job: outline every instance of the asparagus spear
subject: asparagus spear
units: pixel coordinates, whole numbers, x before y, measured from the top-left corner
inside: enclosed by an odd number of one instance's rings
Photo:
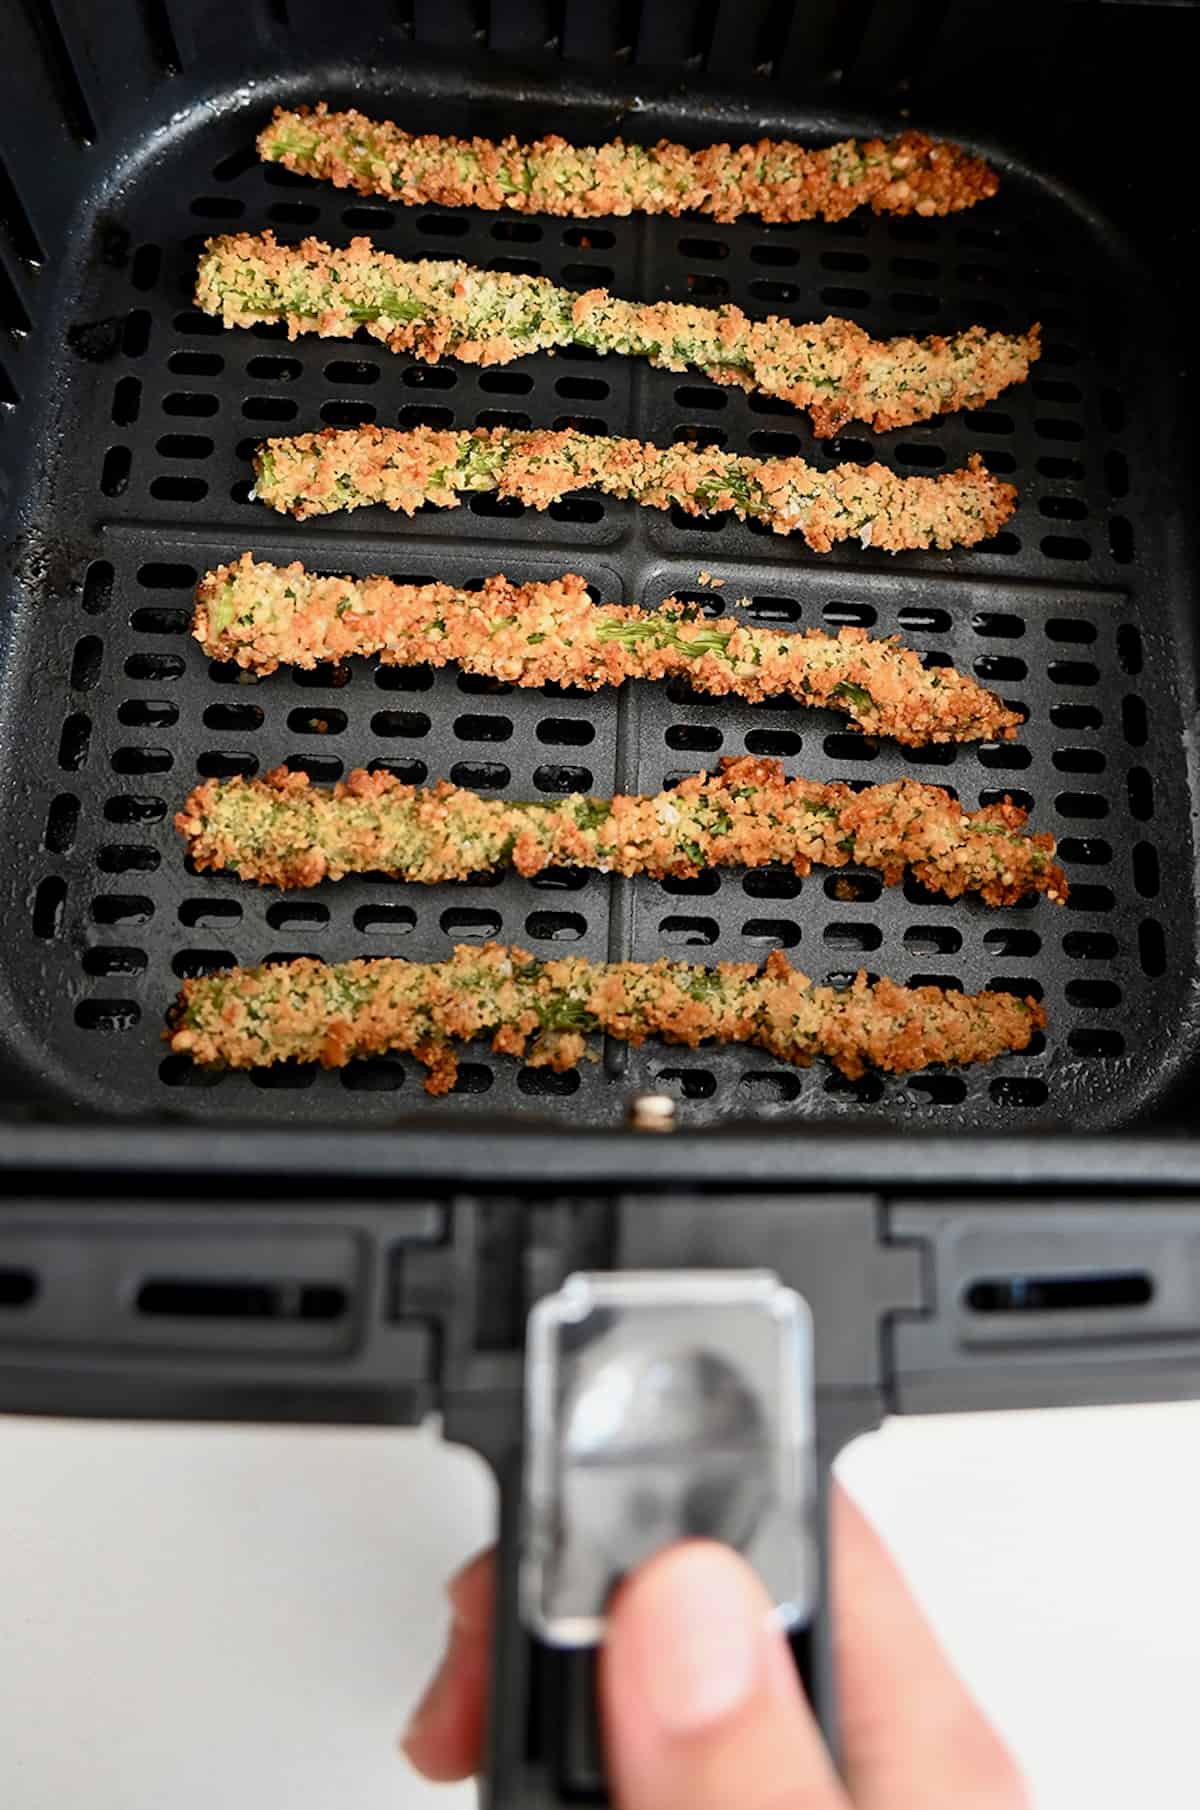
[[[591,488],[661,510],[676,506],[694,516],[731,511],[785,534],[798,533],[814,551],[827,552],[837,541],[855,539],[865,546],[889,550],[976,544],[997,531],[1015,508],[1016,488],[991,476],[975,454],[964,469],[936,477],[900,477],[878,464],[819,470],[798,458],[759,459],[683,444],[663,448],[633,439],[567,431],[491,429],[456,432],[424,428],[401,430],[369,426],[267,440],[255,455],[256,496],[271,507],[300,519],[380,503],[409,515],[425,504],[454,508],[463,493],[495,491],[542,509],[571,491]]]
[[[407,585],[380,576],[361,579],[312,575],[298,562],[285,567],[255,561],[248,551],[236,562],[205,573],[198,586],[192,632],[208,655],[266,675],[283,663],[310,669],[320,662],[376,653],[386,665],[456,665],[524,687],[563,682],[593,690],[631,678],[684,677],[694,690],[718,696],[739,695],[751,701],[782,695],[845,712],[867,733],[890,736],[904,744],[1014,738],[1021,718],[973,680],[949,668],[924,669],[918,655],[893,640],[871,640],[862,629],[843,628],[835,638],[816,630],[789,633],[703,617],[671,600],[652,613],[633,606],[592,604],[583,578],[570,573],[555,582],[515,585],[499,574],[471,592],[443,584]]]
[[[362,236],[337,249],[313,238],[285,247],[269,232],[214,237],[199,260],[196,305],[232,326],[285,319],[292,337],[305,331],[342,339],[362,328],[392,348],[435,362],[446,352],[473,364],[507,363],[535,351],[573,345],[637,356],[675,372],[698,366],[717,381],[774,394],[810,412],[817,435],[831,435],[855,418],[882,429],[907,425],[954,409],[978,407],[1026,376],[1039,351],[1038,328],[1016,337],[972,327],[950,338],[873,340],[859,325],[836,318],[804,326],[775,315],[756,322],[730,303],[714,308],[674,302],[633,303],[598,288],[577,294],[542,277],[477,269],[459,261],[404,260],[378,250]]]
[[[321,102],[314,108],[278,109],[258,140],[259,155],[301,174],[330,180],[337,186],[414,205],[459,205],[579,218],[700,212],[724,223],[752,213],[767,221],[839,220],[867,203],[878,213],[945,215],[995,195],[998,180],[987,164],[952,145],[911,130],[890,141],[852,139],[814,150],[786,140],[711,145],[694,151],[664,139],[650,148],[617,141],[580,149],[553,135],[524,145],[511,136],[500,141],[410,134],[389,121],[375,121],[354,110],[339,113]]]
[[[658,796],[570,797],[537,803],[487,798],[445,782],[421,791],[386,773],[356,770],[331,789],[312,787],[306,774],[279,768],[261,780],[208,780],[193,790],[175,821],[197,870],[233,870],[243,879],[281,888],[305,887],[357,873],[380,872],[421,884],[454,881],[509,865],[528,877],[557,863],[631,875],[691,877],[706,867],[786,863],[803,876],[816,864],[835,867],[853,863],[881,870],[889,884],[899,883],[908,867],[926,888],[953,898],[976,891],[988,905],[1011,905],[1033,891],[1065,903],[1068,889],[1049,834],[1023,835],[1026,812],[1008,801],[969,814],[945,789],[904,779],[854,791],[845,784],[786,779],[780,762],[746,756],[722,760],[716,774],[695,774]]]
[[[186,981],[171,1013],[170,1045],[199,1063],[251,1068],[291,1060],[341,1067],[354,1058],[386,1051],[411,1051],[429,1071],[425,1090],[443,1094],[453,1088],[458,1064],[451,1042],[490,1034],[493,1050],[563,1071],[587,1055],[586,1035],[600,1030],[636,1046],[652,1035],[693,1047],[708,1039],[754,1045],[799,1067],[822,1055],[852,1078],[871,1066],[903,1074],[932,1062],[965,1064],[1026,1048],[1046,1017],[1037,1001],[994,992],[970,995],[929,986],[906,989],[885,978],[870,984],[862,972],[845,992],[814,984],[776,951],[762,969],[730,962],[711,969],[666,961],[593,964],[579,957],[541,962],[519,948],[458,946],[447,961],[427,965],[390,958],[325,965],[309,958]]]

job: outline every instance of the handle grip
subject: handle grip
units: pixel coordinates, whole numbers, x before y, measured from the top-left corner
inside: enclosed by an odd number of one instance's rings
[[[526,1630],[520,1618],[518,1581],[521,1527],[521,1459],[517,1454],[500,1474],[500,1532],[489,1722],[481,1802],[486,1810],[567,1810],[568,1806],[604,1806],[610,1803],[597,1693],[597,1649],[570,1651],[550,1647]],[[814,1513],[818,1574],[816,1609],[810,1622],[793,1633],[790,1642],[802,1683],[835,1756],[838,1749],[828,1593],[828,1516],[832,1458],[850,1436],[878,1422],[873,1412],[864,1422],[861,1404],[850,1422],[835,1412],[828,1430],[842,1429],[834,1438],[821,1437],[827,1428],[818,1414],[818,1471]]]

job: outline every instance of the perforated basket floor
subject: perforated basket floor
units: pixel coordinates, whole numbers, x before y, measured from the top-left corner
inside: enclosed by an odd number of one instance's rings
[[[62,271],[60,428],[30,472],[41,530],[19,553],[21,619],[4,694],[10,752],[3,790],[8,1038],[47,1099],[106,1113],[381,1123],[422,1109],[452,1126],[464,1112],[539,1112],[589,1124],[618,1122],[634,1090],[671,1091],[687,1124],[747,1115],[1018,1129],[1053,1122],[1113,1126],[1147,1114],[1184,1056],[1182,971],[1194,957],[1192,847],[1171,612],[1164,607],[1151,432],[1165,409],[1128,326],[1144,303],[1138,278],[1095,225],[1039,181],[1008,171],[1000,200],[941,223],[856,216],[838,226],[535,220],[373,205],[257,164],[250,143],[270,104],[261,94],[251,110],[187,120],[107,198],[75,268]],[[287,896],[188,871],[170,819],[197,776],[263,772],[283,760],[327,781],[362,763],[531,798],[578,788],[647,790],[741,749],[782,756],[790,771],[867,783],[907,773],[953,787],[968,807],[1010,794],[1059,838],[1073,899],[1001,911],[885,887],[870,873],[723,872],[659,885],[568,872],[425,889],[365,878]],[[608,1047],[598,1063],[558,1077],[468,1048],[455,1094],[432,1103],[407,1059],[213,1078],[166,1052],[159,1033],[181,977],[289,954],[443,956],[455,942],[491,938],[596,957],[758,959],[778,946],[819,980],[867,970],[973,989],[989,984],[1045,997],[1051,1028],[1030,1053],[979,1070],[847,1083],[822,1067],[796,1072],[749,1050]],[[655,602],[674,591],[763,623],[897,630],[929,659],[970,670],[1029,713],[1020,742],[907,754],[791,704],[755,708],[642,685],[618,693],[524,692],[456,675],[352,667],[253,682],[205,662],[186,631],[196,574],[244,550],[324,569],[468,580],[502,569],[517,580],[577,569],[607,598]],[[1046,351],[1032,381],[987,409],[900,433],[819,445],[787,406],[630,363],[575,353],[496,370],[411,364],[371,344],[286,339],[272,328],[227,333],[189,305],[195,253],[208,232],[266,226],[343,240],[359,230],[401,255],[449,255],[643,297],[723,298],[802,319],[837,311],[879,334],[1043,322]],[[958,466],[973,449],[1021,488],[1010,529],[971,555],[811,555],[796,543],[725,520],[694,522],[580,495],[541,515],[487,497],[407,522],[373,510],[300,528],[248,501],[248,452],[262,434],[357,422],[578,425],[665,441],[680,437],[831,462],[876,455],[916,473]],[[306,92],[339,97],[336,83],[315,70]],[[504,123],[533,136],[545,122],[515,113]]]

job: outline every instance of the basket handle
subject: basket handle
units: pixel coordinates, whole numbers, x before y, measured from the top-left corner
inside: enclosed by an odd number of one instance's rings
[[[552,1648],[529,1633],[520,1619],[518,1578],[520,1557],[521,1467],[518,1455],[501,1475],[501,1522],[497,1564],[496,1609],[485,1773],[480,1785],[483,1810],[566,1810],[570,1806],[602,1806],[610,1804],[597,1692],[597,1648],[569,1651]],[[836,1755],[837,1745],[827,1588],[829,1463],[822,1457],[815,1513],[819,1570],[818,1606],[811,1622],[790,1637],[797,1668],[819,1723]]]

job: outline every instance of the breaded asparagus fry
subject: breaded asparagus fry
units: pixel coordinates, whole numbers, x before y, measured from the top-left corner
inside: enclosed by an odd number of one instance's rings
[[[451,1042],[490,1034],[493,1050],[561,1071],[573,1067],[587,1054],[586,1034],[600,1030],[636,1046],[652,1035],[694,1048],[706,1039],[754,1045],[799,1067],[822,1055],[852,1078],[871,1066],[903,1074],[933,1062],[963,1064],[1026,1048],[1046,1017],[1038,1002],[993,991],[973,996],[929,986],[906,989],[885,978],[870,985],[862,972],[845,992],[815,985],[776,950],[761,971],[747,963],[705,968],[670,962],[593,964],[580,957],[541,962],[522,950],[492,944],[460,947],[443,963],[423,964],[390,958],[325,965],[309,958],[188,980],[171,1013],[171,1047],[198,1062],[247,1069],[289,1060],[341,1067],[357,1056],[408,1050],[430,1071],[424,1086],[434,1095],[452,1089],[458,1064]]]
[[[198,586],[192,633],[208,655],[266,675],[283,663],[304,668],[374,653],[387,665],[451,664],[524,687],[566,682],[591,691],[632,678],[684,677],[693,690],[717,696],[738,695],[754,702],[780,694],[845,712],[865,731],[919,747],[935,742],[1013,738],[1022,718],[976,682],[950,668],[924,668],[918,655],[893,639],[871,640],[862,629],[843,628],[836,637],[815,630],[789,633],[703,617],[671,600],[652,613],[630,606],[592,604],[583,578],[570,573],[555,582],[514,585],[501,575],[489,577],[477,593],[442,584],[409,585],[378,576],[361,580],[313,575],[297,562],[282,568],[244,554],[238,562],[205,573]]]
[[[706,867],[785,864],[803,876],[816,864],[837,868],[852,863],[878,869],[895,885],[909,868],[926,888],[953,898],[976,891],[988,905],[1009,905],[1036,891],[1061,904],[1067,897],[1066,877],[1053,860],[1053,837],[1022,834],[1027,812],[1007,801],[970,814],[943,788],[904,779],[854,791],[848,785],[785,778],[781,762],[749,755],[721,760],[716,774],[694,774],[658,796],[571,797],[539,802],[514,802],[482,796],[444,781],[422,791],[385,772],[353,771],[333,788],[313,787],[305,773],[279,768],[261,779],[209,780],[195,788],[174,820],[197,870],[233,870],[243,879],[285,889],[374,871],[425,884],[455,881],[510,865],[526,877],[560,864],[628,875],[692,877]]]
[[[955,409],[979,407],[1025,376],[1039,351],[1038,328],[1014,337],[971,327],[949,338],[872,340],[861,326],[831,317],[821,324],[798,324],[776,315],[756,322],[730,303],[713,308],[677,302],[633,303],[598,288],[577,294],[542,277],[479,269],[458,261],[404,260],[378,250],[362,236],[337,249],[310,237],[295,246],[283,246],[269,233],[213,237],[200,258],[195,299],[198,306],[231,326],[283,319],[291,337],[307,332],[344,339],[361,328],[390,347],[435,363],[445,352],[475,364],[504,364],[539,350],[577,345],[644,358],[674,372],[697,366],[717,381],[774,394],[810,412],[817,435],[830,435],[857,418],[880,430],[911,424]]]
[[[255,455],[256,496],[271,507],[299,518],[376,504],[411,515],[424,504],[457,507],[461,493],[493,490],[541,509],[574,490],[591,488],[664,511],[676,506],[692,516],[729,512],[761,522],[781,534],[798,533],[814,551],[827,552],[837,541],[855,539],[880,551],[973,545],[996,533],[1015,508],[1016,489],[991,475],[976,454],[962,470],[935,477],[900,477],[881,465],[844,465],[822,472],[799,458],[760,459],[679,443],[664,449],[638,440],[570,431],[487,429],[457,432],[423,428],[404,430],[368,426],[267,440]]]
[[[258,139],[259,156],[300,173],[411,205],[459,205],[579,218],[700,212],[726,223],[749,213],[768,221],[839,220],[867,203],[878,213],[941,215],[967,208],[997,192],[997,177],[984,161],[913,130],[893,140],[846,141],[816,150],[785,140],[689,148],[663,139],[651,148],[615,140],[596,147],[574,147],[555,135],[529,143],[408,134],[390,121],[374,121],[355,111],[337,112],[320,102],[314,110],[279,108]]]

